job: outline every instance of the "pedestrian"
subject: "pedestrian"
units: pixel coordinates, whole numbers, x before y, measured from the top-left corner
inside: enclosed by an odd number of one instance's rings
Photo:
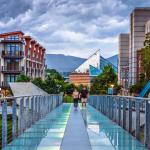
[[[88,93],[89,93],[86,86],[84,86],[80,93],[81,103],[82,101],[82,107],[85,106],[86,108],[86,105],[88,97]]]
[[[73,95],[74,106],[75,110],[77,110],[79,98],[79,91],[78,93],[77,89],[75,89],[72,95]]]

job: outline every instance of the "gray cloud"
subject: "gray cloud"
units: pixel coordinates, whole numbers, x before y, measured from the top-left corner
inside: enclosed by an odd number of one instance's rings
[[[16,0],[9,0],[9,4],[7,0],[0,0],[0,32],[5,32],[15,30],[23,30],[27,34],[29,34],[41,42],[46,48],[48,53],[61,53],[70,55],[74,55],[84,57],[88,56],[98,49],[101,49],[103,56],[107,57],[117,53],[117,47],[118,49],[117,41],[119,32],[127,32],[129,28],[129,14],[135,6],[146,6],[150,5],[150,2],[146,0],[88,0]]]

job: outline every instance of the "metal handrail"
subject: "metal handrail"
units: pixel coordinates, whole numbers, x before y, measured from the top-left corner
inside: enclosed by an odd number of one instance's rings
[[[144,125],[144,139],[143,143],[144,143],[146,147],[150,148],[150,104],[150,100],[149,98],[145,98],[128,96],[124,96],[106,95],[91,95],[89,98],[89,104],[96,108],[97,109],[101,112],[126,130],[130,133],[133,134],[134,132],[134,136],[139,140],[141,140],[140,133],[141,135],[141,125],[145,124]],[[144,121],[145,122],[142,122],[141,115],[142,114]],[[135,124],[135,130],[133,127]]]

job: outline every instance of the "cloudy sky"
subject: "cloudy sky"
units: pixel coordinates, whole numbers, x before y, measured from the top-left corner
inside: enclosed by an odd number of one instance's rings
[[[108,57],[118,53],[118,34],[122,32],[128,32],[129,28],[129,15],[134,7],[145,6],[150,6],[150,0],[0,0],[0,33],[17,30],[22,30],[26,34],[30,35],[43,44],[43,46],[47,49],[47,53],[52,53],[70,55],[78,56],[83,57],[87,57],[91,54],[98,49],[100,49],[104,57]]]

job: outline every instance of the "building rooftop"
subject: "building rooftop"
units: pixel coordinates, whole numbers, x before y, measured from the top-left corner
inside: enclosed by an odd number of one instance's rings
[[[16,35],[21,34],[19,35],[23,35],[25,34],[21,31],[12,31],[14,32],[9,32],[0,34],[0,38],[1,37],[12,35]]]

